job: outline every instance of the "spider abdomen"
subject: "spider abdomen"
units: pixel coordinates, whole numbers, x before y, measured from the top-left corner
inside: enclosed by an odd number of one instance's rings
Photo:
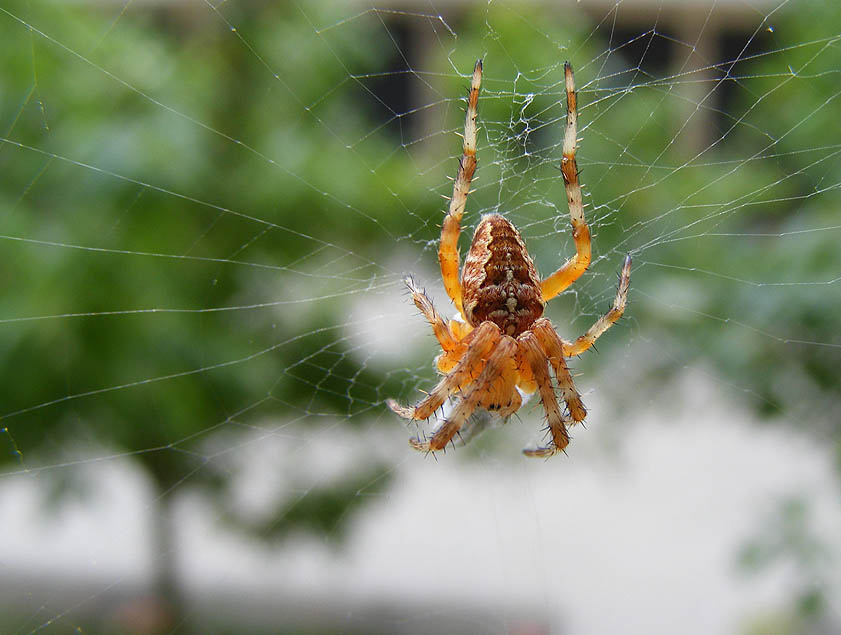
[[[518,231],[510,222],[500,215],[492,214],[483,217],[476,229],[470,249],[465,259],[461,280],[465,316],[471,325],[475,326],[484,321],[492,321],[507,335],[516,337],[528,329],[543,313],[545,304],[540,289],[540,280],[532,260]]]

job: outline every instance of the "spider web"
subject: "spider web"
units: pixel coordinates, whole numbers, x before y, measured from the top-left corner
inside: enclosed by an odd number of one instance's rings
[[[744,632],[833,632],[841,621],[838,465],[839,421],[837,305],[839,280],[839,17],[837,10],[807,3],[652,4],[400,3],[389,5],[306,3],[251,8],[230,3],[87,4],[12,2],[0,6],[6,44],[0,76],[0,233],[3,273],[0,516],[0,624],[2,632],[572,632]],[[587,429],[575,429],[568,456],[529,462],[518,451],[542,435],[541,407],[530,402],[510,422],[434,459],[411,452],[406,439],[429,428],[401,425],[383,403],[390,396],[411,403],[434,384],[437,344],[400,282],[410,272],[449,315],[435,257],[441,222],[458,160],[468,74],[477,58],[484,59],[477,178],[467,204],[464,233],[469,235],[483,213],[501,212],[519,228],[543,276],[574,253],[559,163],[564,123],[563,61],[572,60],[579,91],[579,159],[595,258],[588,272],[546,310],[562,337],[578,336],[609,307],[624,254],[634,257],[628,314],[572,366],[589,412]]]

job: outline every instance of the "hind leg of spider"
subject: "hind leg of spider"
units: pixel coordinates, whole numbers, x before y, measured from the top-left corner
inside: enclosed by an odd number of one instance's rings
[[[563,341],[563,356],[569,357],[578,355],[590,348],[596,340],[620,318],[625,310],[630,280],[631,258],[628,254],[625,259],[621,273],[617,292],[611,309],[594,323],[585,333],[573,342]]]
[[[427,442],[416,439],[410,439],[411,446],[419,451],[428,452],[441,450],[450,442],[470,416],[478,407],[487,401],[489,395],[493,394],[494,385],[501,376],[514,372],[517,349],[517,345],[514,340],[508,337],[503,337],[493,351],[478,378],[470,386],[453,411],[440,427]],[[507,410],[511,405],[511,392],[516,392],[513,388],[514,382],[503,382],[511,384],[511,389],[505,403],[500,406]]]
[[[534,324],[532,329],[548,359],[553,369],[563,399],[569,412],[570,417],[574,423],[582,422],[586,417],[587,412],[582,402],[564,358],[563,349],[563,342],[554,329],[548,319],[540,318]]]
[[[527,330],[518,339],[519,351],[530,367],[537,385],[542,405],[546,413],[551,440],[550,444],[536,448],[522,450],[525,455],[531,457],[548,457],[565,449],[569,442],[569,438],[566,425],[569,421],[562,413],[555,394],[548,371],[548,361],[535,335]]]
[[[444,402],[450,395],[470,384],[486,364],[483,359],[499,339],[500,335],[499,327],[490,322],[484,322],[465,338],[466,349],[464,354],[450,373],[443,377],[426,398],[413,407],[405,407],[398,404],[395,400],[390,399],[386,402],[390,409],[403,418],[417,420],[429,418]]]

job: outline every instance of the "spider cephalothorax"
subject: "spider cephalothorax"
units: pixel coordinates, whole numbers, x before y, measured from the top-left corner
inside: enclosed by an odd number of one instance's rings
[[[445,375],[422,402],[408,409],[389,399],[388,406],[400,416],[414,420],[429,418],[449,398],[455,398],[454,407],[429,440],[411,439],[412,447],[427,452],[443,449],[475,411],[481,407],[505,419],[522,406],[522,394],[538,392],[548,420],[551,441],[545,446],[523,451],[529,456],[549,456],[564,449],[569,441],[567,426],[583,421],[587,414],[564,359],[587,350],[624,312],[629,284],[631,259],[626,255],[613,307],[573,343],[560,338],[547,318],[542,317],[546,302],[567,288],[586,270],[591,260],[590,232],[585,220],[576,159],[577,109],[574,76],[569,62],[564,64],[567,101],[567,117],[561,165],[567,196],[576,254],[542,282],[517,228],[498,214],[484,216],[477,227],[459,279],[458,239],[467,197],[476,166],[476,117],[483,62],[479,59],[474,68],[465,124],[463,151],[447,216],[444,220],[439,248],[439,260],[445,289],[463,319],[444,321],[428,297],[410,278],[405,279],[415,303],[430,324],[443,351],[436,361],[439,371]],[[550,367],[566,410],[561,410],[550,374]]]

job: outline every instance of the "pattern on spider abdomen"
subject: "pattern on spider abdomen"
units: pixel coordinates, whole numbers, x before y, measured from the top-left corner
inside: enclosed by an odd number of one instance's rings
[[[492,321],[507,335],[516,337],[528,329],[543,313],[545,305],[540,288],[540,279],[533,262],[517,229],[502,216],[495,214],[483,217],[476,229],[470,249],[465,259],[461,280],[465,316],[470,324],[474,327],[484,321]]]

